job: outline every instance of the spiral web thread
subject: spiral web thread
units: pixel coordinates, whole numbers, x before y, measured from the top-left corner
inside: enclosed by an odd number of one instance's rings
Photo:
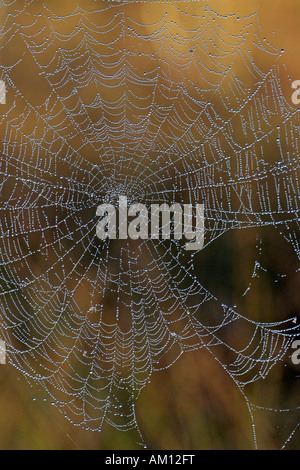
[[[131,2],[71,1],[61,5],[50,2],[25,1],[1,2],[1,77],[7,88],[6,105],[1,107],[1,135],[2,139],[0,243],[1,269],[1,338],[6,342],[7,361],[48,392],[70,420],[87,429],[100,430],[105,421],[123,430],[137,427],[134,403],[153,372],[170,366],[186,351],[206,348],[230,376],[245,396],[251,415],[254,410],[244,391],[246,385],[266,376],[271,368],[285,357],[298,329],[291,319],[264,323],[248,318],[231,305],[224,304],[198,280],[202,253],[186,254],[182,240],[99,241],[96,236],[96,206],[104,201],[115,204],[119,194],[127,195],[129,203],[205,203],[205,249],[226,233],[254,228],[273,227],[299,257],[298,231],[299,227],[299,112],[283,97],[278,61],[282,54],[260,35],[257,15],[253,12],[244,17],[215,10],[211,2]],[[247,332],[244,344],[237,347],[229,332],[241,323]],[[259,269],[259,240],[256,262],[246,296]]]

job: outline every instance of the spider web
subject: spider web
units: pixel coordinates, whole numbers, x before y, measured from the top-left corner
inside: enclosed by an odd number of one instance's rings
[[[6,105],[1,107],[1,207],[0,228],[1,284],[0,301],[2,317],[1,337],[6,343],[8,362],[48,392],[70,421],[87,429],[100,430],[105,421],[122,430],[138,428],[134,403],[154,372],[171,366],[184,352],[206,348],[230,376],[244,395],[252,418],[254,409],[244,389],[247,385],[266,376],[272,367],[285,357],[298,330],[292,318],[264,322],[224,301],[200,281],[205,251],[225,235],[271,227],[299,258],[298,232],[299,228],[299,113],[283,96],[279,61],[282,54],[260,35],[258,18],[254,10],[244,16],[229,12],[212,2],[140,2],[68,1],[64,3],[19,0],[1,3],[1,77],[7,88]],[[96,236],[96,207],[104,201],[116,204],[119,195],[126,195],[129,203],[200,203],[205,205],[205,245],[202,251],[187,254],[181,240],[99,240]],[[259,263],[263,244],[258,235],[253,270],[243,296],[248,296],[263,266]],[[243,338],[236,339],[236,327],[244,332]]]

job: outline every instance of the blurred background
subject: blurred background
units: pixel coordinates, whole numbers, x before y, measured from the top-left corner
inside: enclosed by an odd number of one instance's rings
[[[136,402],[137,422],[149,449],[255,449],[250,412],[244,397],[216,360],[204,349],[184,353],[171,367],[154,373]],[[208,246],[201,256],[201,265],[206,267],[197,272],[198,280],[216,297],[228,305],[237,305],[240,312],[255,321],[277,321],[300,316],[299,261],[291,245],[283,240],[271,227],[228,232]],[[69,422],[39,387],[28,383],[21,373],[9,364],[0,366],[0,449],[139,449],[139,437],[135,430],[122,432],[105,423],[101,432],[85,430]],[[300,40],[299,19],[300,7],[298,0],[273,0],[271,5],[259,0],[249,1],[222,0],[213,2],[199,2],[222,14],[232,14],[232,34],[240,28],[237,19],[258,11],[259,23],[253,22],[253,32],[282,52],[279,59],[268,55],[269,64],[260,56],[253,45],[254,37],[248,39],[247,45],[254,54],[253,61],[266,70],[276,59],[282,71],[280,75],[283,95],[290,103],[291,81],[300,79],[299,48]],[[300,436],[296,426],[300,421],[298,376],[300,367],[293,365],[288,354],[286,359],[275,366],[265,379],[250,384],[245,391],[249,402],[259,405],[253,412],[257,436],[257,446],[261,449],[279,449],[295,429],[292,437],[285,447],[289,449],[300,449]],[[33,106],[40,106],[51,93],[48,82],[41,76],[26,46],[28,32],[26,28],[41,12],[41,21],[48,22],[42,3],[65,16],[75,5],[70,0],[63,3],[57,1],[32,2],[28,8],[25,2],[14,2],[13,7],[0,6],[0,14],[3,28],[14,27],[14,21],[25,28],[26,36],[24,41],[16,33],[1,50],[1,63],[5,68],[20,60],[20,65],[11,72],[14,82]],[[160,17],[162,8],[169,12],[167,21],[193,28],[196,21],[177,14],[172,5],[149,2],[117,7],[143,24],[152,25]],[[84,138],[68,130],[64,131],[74,147],[81,150],[92,164],[96,161],[94,151]],[[257,257],[257,237],[262,239],[263,250],[260,260],[264,268],[256,279],[252,281],[253,265]],[[124,141],[117,136],[113,142],[115,156],[124,151]],[[74,27],[72,15],[64,26],[59,25],[61,35],[68,34]],[[36,123],[24,119],[22,132],[29,134]],[[135,65],[138,71],[147,67],[147,61],[140,58]],[[235,72],[237,76],[246,72],[243,66],[237,62]],[[105,98],[123,93],[121,89],[106,92]],[[198,5],[184,3],[190,13],[197,11]],[[162,49],[162,65],[168,70],[168,58]],[[32,36],[42,29],[37,25],[30,28]],[[252,287],[249,296],[242,295],[251,281]],[[15,119],[23,106],[16,101]],[[81,1],[82,6],[89,9],[94,2]],[[61,131],[59,118],[54,116],[53,123]],[[49,33],[47,28],[42,32],[40,44]],[[46,62],[52,55],[50,50],[43,55]],[[37,259],[35,266],[36,272],[42,269]],[[281,116],[274,116],[274,122],[280,123]],[[279,273],[281,277],[281,283],[274,282]],[[243,333],[237,330],[230,334],[238,336]],[[272,160],[272,153],[264,158]],[[12,104],[8,93],[8,106]],[[2,125],[1,138],[5,137]],[[130,138],[127,151],[130,155]],[[67,171],[62,165],[61,174]],[[69,90],[62,90],[66,97]],[[181,80],[180,74],[174,80]],[[5,114],[0,106],[0,114]]]

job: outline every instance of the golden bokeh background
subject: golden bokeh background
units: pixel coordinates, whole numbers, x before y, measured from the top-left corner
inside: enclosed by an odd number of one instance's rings
[[[146,385],[137,402],[136,412],[139,426],[150,449],[254,449],[254,443],[250,414],[244,398],[225,372],[205,349],[186,353],[171,367],[163,371],[154,373],[150,383]],[[105,423],[101,432],[86,431],[69,423],[44,394],[33,386],[28,385],[23,376],[8,364],[0,366],[0,449],[139,449],[136,431],[122,432]],[[257,9],[260,24],[254,23],[254,32],[278,49],[284,51],[279,60],[282,71],[282,85],[285,98],[290,99],[291,91],[289,78],[300,79],[299,45],[300,41],[299,19],[300,7],[298,0],[274,0],[270,2],[255,0],[221,0],[204,2],[221,14],[233,14],[231,29],[232,33],[239,30],[236,15],[246,16]],[[300,369],[282,364],[275,367],[267,378],[251,385],[247,391],[250,402],[258,402],[278,410],[288,408],[287,412],[256,411],[257,443],[259,449],[279,449],[300,419],[300,411],[291,407],[298,406],[299,385],[295,379]],[[250,297],[239,302],[240,310],[255,315],[254,320],[273,321],[300,314],[299,278],[294,274],[297,266],[296,256],[288,245],[283,245],[266,230],[262,235],[265,239],[272,267],[284,270],[291,276],[281,293],[276,292],[267,276],[261,278]],[[202,279],[212,290],[230,303],[243,289],[249,280],[249,275],[255,255],[256,231],[250,229],[248,233],[227,234],[207,250],[205,255],[206,269]],[[4,65],[14,64],[18,58],[23,57],[20,66],[13,71],[13,78],[21,91],[33,105],[40,105],[51,92],[49,85],[39,74],[33,60],[22,44],[16,40],[8,44],[0,59]],[[178,13],[171,4],[158,2],[136,3],[126,7],[128,15],[137,18],[140,23],[149,24],[159,16],[162,8],[169,12],[168,21],[187,22],[186,18]],[[73,9],[73,1],[49,0],[48,4],[54,10],[64,15]],[[82,137],[71,140],[74,147],[80,148],[92,163],[96,156],[88,143],[82,148]],[[287,448],[300,448],[300,434],[296,432]],[[75,27],[71,18],[68,23],[59,25],[63,34],[69,33]],[[121,88],[113,91],[106,90],[106,99],[113,98],[124,92]],[[30,133],[35,123],[27,119],[21,132]],[[185,7],[191,13],[198,8],[197,2],[185,2]],[[30,7],[34,14],[39,12],[41,2],[33,1]],[[218,265],[216,259],[229,249],[231,254]],[[168,68],[168,58],[161,50],[161,66]],[[245,74],[245,69],[237,61],[235,73]],[[147,62],[140,58],[135,67],[147,67]],[[114,147],[117,154],[123,146],[116,139]],[[258,56],[253,59],[268,69],[270,63],[262,63]],[[6,18],[5,5],[0,7],[1,18]],[[247,43],[250,48],[254,38],[249,37]],[[24,25],[31,20],[24,14]],[[189,27],[194,28],[193,20],[189,19]],[[237,337],[241,331],[232,331]],[[79,298],[84,294],[84,290],[78,293]],[[45,29],[45,36],[50,32]]]

